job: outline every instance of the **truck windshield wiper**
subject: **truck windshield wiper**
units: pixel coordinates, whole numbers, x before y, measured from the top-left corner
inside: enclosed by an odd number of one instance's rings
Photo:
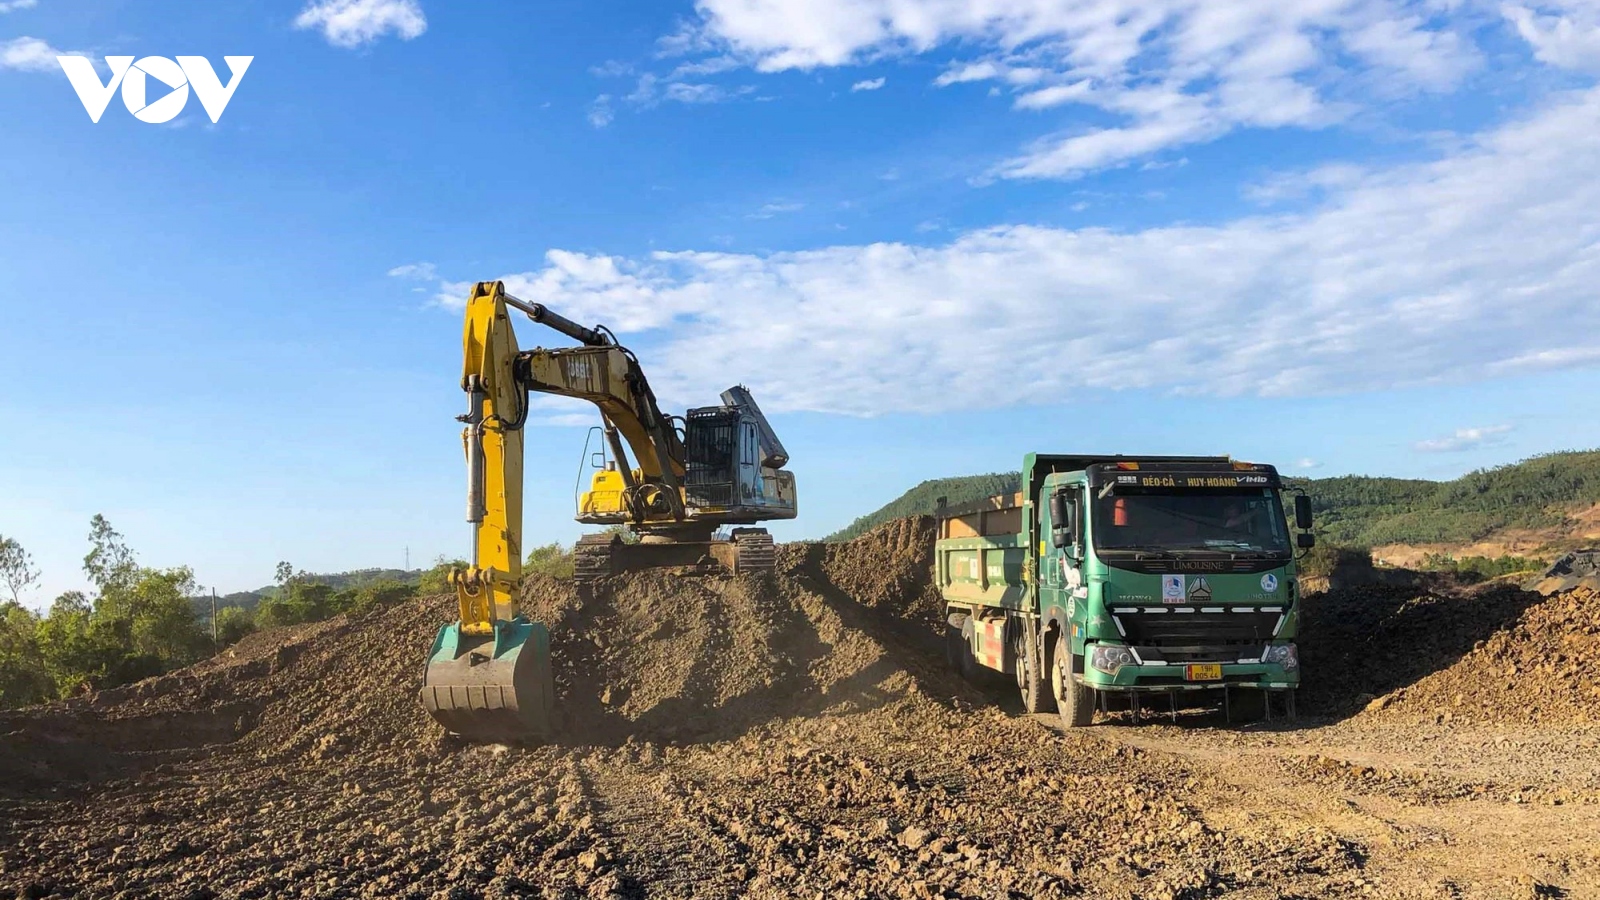
[[[1143,555],[1169,556],[1181,559],[1182,551],[1169,547],[1154,545],[1118,545],[1118,546],[1101,548],[1102,552],[1134,552]]]

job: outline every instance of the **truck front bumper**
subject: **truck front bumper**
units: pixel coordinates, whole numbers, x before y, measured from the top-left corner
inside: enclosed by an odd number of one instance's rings
[[[1080,675],[1081,682],[1097,690],[1111,692],[1169,692],[1175,690],[1197,691],[1236,687],[1270,690],[1291,690],[1299,687],[1300,669],[1286,670],[1281,664],[1263,663],[1222,663],[1220,679],[1190,680],[1188,666],[1183,664],[1149,665],[1132,664],[1120,666],[1113,675],[1091,669]]]

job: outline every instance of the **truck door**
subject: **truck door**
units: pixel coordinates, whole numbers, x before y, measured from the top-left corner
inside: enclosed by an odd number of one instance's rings
[[[1069,544],[1061,549],[1060,566],[1062,574],[1065,613],[1068,619],[1074,618],[1079,602],[1087,598],[1087,588],[1082,569],[1085,556],[1086,537],[1084,493],[1081,487],[1074,486],[1069,489],[1069,508],[1073,525],[1073,536]]]
[[[1074,535],[1066,546],[1055,547],[1053,534],[1058,525],[1052,518],[1042,532],[1046,537],[1043,543],[1041,582],[1042,611],[1046,617],[1066,621],[1075,605],[1074,596],[1084,583],[1081,572],[1082,553],[1074,549],[1081,546],[1082,516],[1082,491],[1071,486],[1061,489],[1067,498],[1068,522],[1075,523]],[[1048,517],[1049,504],[1043,504],[1046,508]]]

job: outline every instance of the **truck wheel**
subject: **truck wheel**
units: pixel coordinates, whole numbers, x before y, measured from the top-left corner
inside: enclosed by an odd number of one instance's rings
[[[1051,711],[1054,705],[1046,675],[1041,664],[1035,642],[1030,639],[1030,630],[1024,622],[1018,622],[1013,640],[1017,683],[1025,712],[1032,714]]]
[[[1091,724],[1094,716],[1096,698],[1094,689],[1074,680],[1071,649],[1065,638],[1059,638],[1053,658],[1051,682],[1061,720],[1063,726],[1069,728],[1085,727]]]
[[[965,636],[961,636],[960,660],[958,666],[958,670],[964,679],[975,686],[982,686],[987,679],[988,669],[979,663],[969,641]]]
[[[945,647],[947,664],[952,671],[961,672],[963,668],[963,657],[968,651],[961,629],[947,624],[946,631]]]

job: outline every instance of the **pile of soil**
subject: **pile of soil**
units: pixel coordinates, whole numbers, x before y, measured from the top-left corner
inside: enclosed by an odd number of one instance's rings
[[[1478,641],[1459,659],[1411,685],[1372,700],[1371,713],[1382,717],[1430,720],[1440,724],[1485,723],[1600,724],[1600,591],[1581,587],[1528,604],[1511,623]]]
[[[872,708],[919,693],[918,668],[878,616],[802,577],[688,578],[657,572],[646,572],[584,588],[555,579],[533,581],[525,587],[523,603],[530,616],[550,624],[560,723],[558,739],[600,744],[645,739],[679,742],[733,737],[760,723],[794,717],[843,714]],[[937,694],[960,693],[964,688],[944,672],[920,669]]]
[[[1303,599],[1299,644],[1304,674],[1300,697],[1300,710],[1317,715],[1345,717],[1360,712],[1368,705],[1457,662],[1478,644],[1511,627],[1523,612],[1543,598],[1503,583],[1461,589],[1438,584],[1431,589],[1390,585],[1375,585],[1309,594]]]
[[[1581,587],[1600,592],[1600,549],[1581,549],[1568,552],[1554,562],[1540,577],[1533,589],[1544,594],[1553,594],[1572,590]]]
[[[928,627],[942,634],[944,605],[934,580],[934,545],[937,538],[936,520],[930,516],[913,516],[887,522],[855,540],[838,543],[813,542],[785,545],[779,555],[779,570],[790,576],[832,586],[855,602],[896,621]]]

